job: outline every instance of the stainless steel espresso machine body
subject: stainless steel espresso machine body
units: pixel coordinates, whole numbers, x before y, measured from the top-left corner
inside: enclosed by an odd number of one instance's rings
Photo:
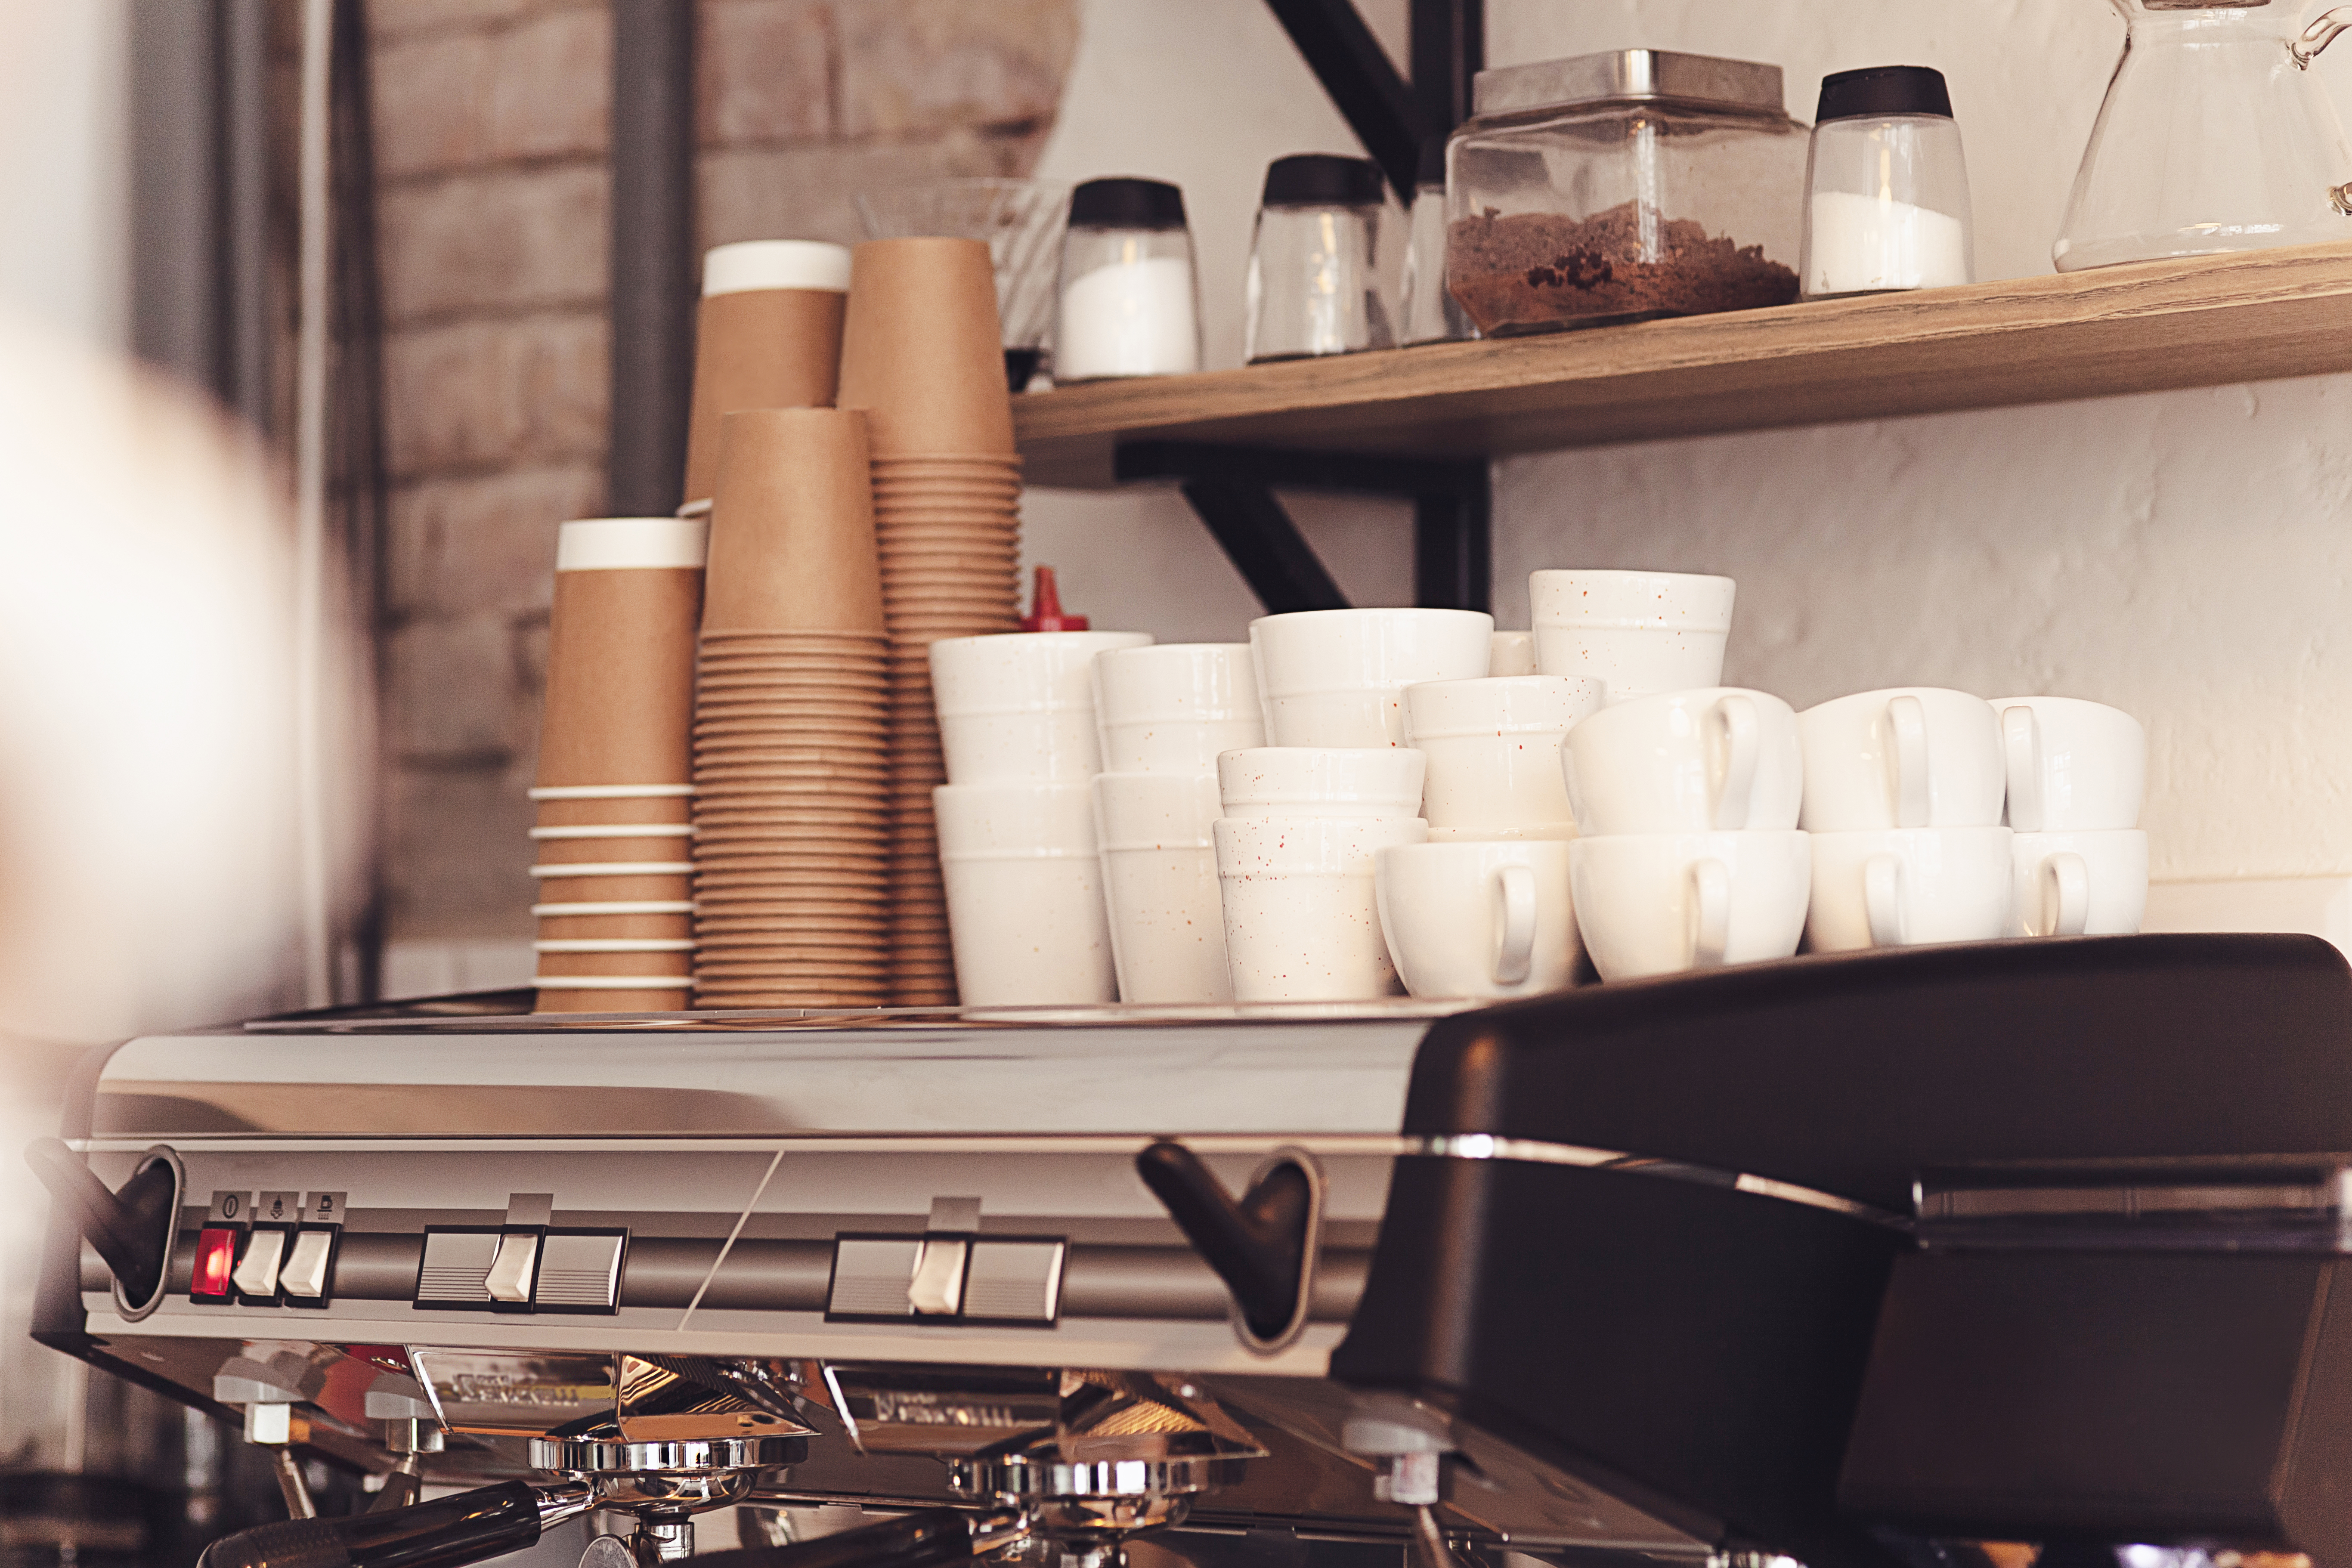
[[[873,1515],[867,1530],[721,1555],[752,1566],[1178,1556],[1202,1568],[1516,1552],[1563,1563],[1786,1554],[1822,1568],[1919,1562],[1934,1538],[2213,1542],[2352,1560],[2352,1287],[2331,1293],[2351,1229],[2352,977],[2332,948],[2300,938],[2143,937],[1811,958],[1447,1015],[1404,1004],[1350,1016],[1192,1016],[1106,1009],[930,1017],[718,1015],[572,1020],[425,1006],[135,1040],[91,1060],[65,1142],[36,1154],[58,1194],[36,1331],[47,1343],[242,1422],[250,1436],[387,1474],[392,1502],[427,1481],[478,1489],[215,1548],[213,1563],[457,1564],[530,1543],[550,1522],[592,1509],[635,1521],[615,1563],[687,1556],[696,1513],[735,1503]]]

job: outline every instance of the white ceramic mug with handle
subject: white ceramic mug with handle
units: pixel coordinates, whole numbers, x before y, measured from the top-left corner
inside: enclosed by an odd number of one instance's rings
[[[1832,952],[1990,940],[2008,934],[2012,905],[2011,833],[1996,826],[1952,828],[1866,830],[1813,834],[1812,900],[1805,929],[1814,951]]]
[[[2010,934],[2023,937],[2127,934],[2138,931],[2144,920],[2148,887],[2148,850],[2146,832],[2135,829],[2074,832],[2016,832],[2011,840],[2012,908]]]
[[[1394,965],[1411,994],[1424,998],[1505,998],[1541,994],[1570,985],[1581,951],[1570,891],[1568,841],[1519,840],[1433,843],[1386,847],[1376,856],[1376,890],[1381,928]]]
[[[1571,897],[1586,949],[1602,977],[1612,981],[1788,957],[1795,952],[1804,928],[1811,870],[1807,834],[1791,830],[1581,837],[1570,846]]]
[[[2054,697],[1994,699],[1991,705],[1999,715],[2005,766],[2009,826],[2021,833],[2120,830],[2137,827],[2144,798],[2147,749],[2146,731],[2137,719],[2118,709],[2085,700]]]
[[[1580,835],[1727,831],[1785,831],[1797,827],[1804,792],[1803,761],[1794,712],[1785,701],[1768,693],[1740,689],[1712,688],[1640,698],[1600,710],[1570,729],[1561,749],[1564,782]]]
[[[1904,688],[1857,693],[1818,705],[1796,716],[1803,756],[1802,827],[1819,833],[1909,828],[1991,826],[2000,825],[2006,782],[1999,721],[1990,704],[1971,694],[1946,689]]]
[[[1541,570],[1530,574],[1529,590],[1538,670],[1545,675],[1590,677],[1602,681],[1612,704],[1658,692],[1718,686],[1736,595],[1736,583],[1726,576],[1636,571]]]

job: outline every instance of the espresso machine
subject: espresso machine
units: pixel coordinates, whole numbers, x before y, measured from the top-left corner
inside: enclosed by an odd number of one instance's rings
[[[982,1557],[1055,1568],[1446,1568],[1486,1564],[1922,1568],[2014,1542],[2062,1552],[2133,1542],[2295,1553],[2352,1566],[2352,973],[2331,946],[2305,937],[2139,936],[1820,955],[1454,1012],[1425,1006],[527,1016],[519,996],[317,1015],[130,1041],[88,1060],[62,1137],[32,1152],[56,1198],[35,1330],[43,1342],[230,1420],[282,1458],[291,1518],[215,1543],[210,1568],[449,1568],[528,1549],[558,1521],[598,1516],[583,1565],[689,1558],[698,1514],[748,1507],[768,1543],[702,1554],[712,1568],[918,1568]],[[306,1520],[297,1454],[383,1478],[369,1512]]]

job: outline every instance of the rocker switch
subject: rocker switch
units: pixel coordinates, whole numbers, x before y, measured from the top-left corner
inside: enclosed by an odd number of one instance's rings
[[[528,1304],[532,1298],[535,1271],[541,1237],[537,1231],[509,1231],[502,1233],[484,1284],[492,1300],[518,1304]]]

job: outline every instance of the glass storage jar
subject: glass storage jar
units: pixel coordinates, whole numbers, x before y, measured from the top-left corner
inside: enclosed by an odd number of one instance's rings
[[[1801,279],[1806,299],[1961,285],[1973,281],[1972,215],[1962,143],[1943,76],[1929,67],[1885,67],[1835,73],[1823,81],[1814,121]]]
[[[1059,277],[1059,302],[1054,347],[1054,375],[1057,383],[1184,374],[1201,369],[1202,349],[1193,248],[1179,186],[1153,180],[1118,176],[1085,182],[1072,193]]]
[[[1379,287],[1377,241],[1386,195],[1382,171],[1372,160],[1328,154],[1298,154],[1276,159],[1268,167],[1245,279],[1244,357],[1250,363],[1390,348],[1393,342]]]
[[[1786,113],[1780,67],[1654,50],[1624,50],[1485,71],[1475,80],[1474,116],[1454,133],[1447,153],[1447,287],[1483,336],[1507,336],[1665,315],[1696,314],[1790,303],[1797,299],[1809,128]]]

